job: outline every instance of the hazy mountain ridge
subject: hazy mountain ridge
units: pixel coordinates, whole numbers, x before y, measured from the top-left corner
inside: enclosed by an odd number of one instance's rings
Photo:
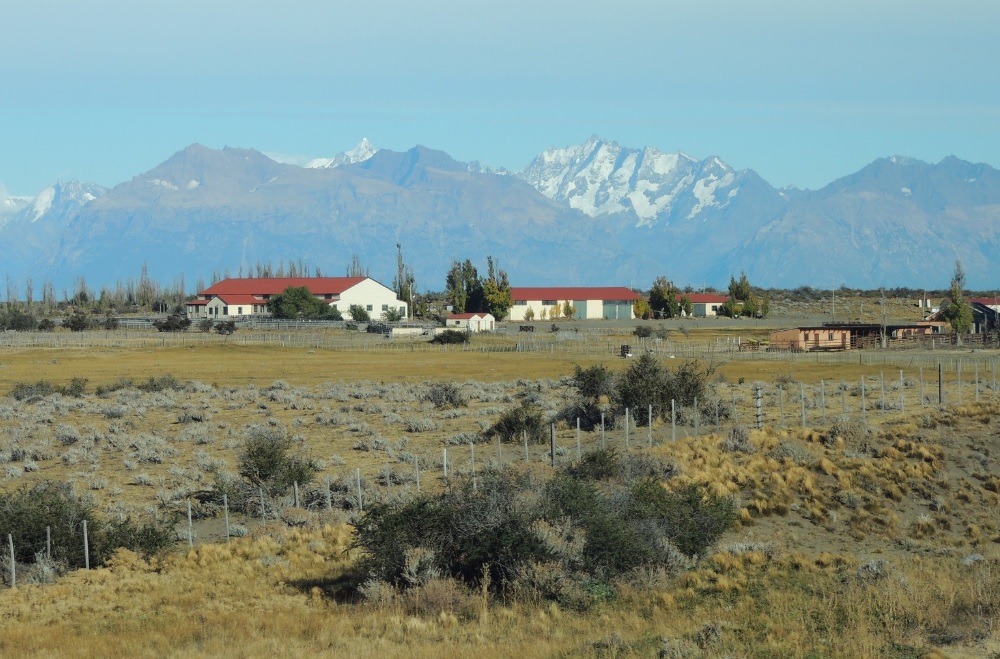
[[[946,286],[957,257],[963,260],[971,287],[988,288],[991,263],[1000,241],[1000,171],[950,157],[935,165],[901,157],[883,158],[818,190],[776,190],[751,170],[735,171],[719,158],[696,159],[649,149],[629,149],[594,137],[583,145],[545,151],[517,175],[455,160],[446,153],[420,146],[404,152],[374,149],[366,140],[353,151],[366,157],[319,168],[280,163],[251,149],[187,147],[156,167],[110,189],[75,182],[59,184],[25,204],[4,224],[0,214],[0,241],[18,246],[2,263],[12,278],[51,278],[63,287],[82,273],[91,282],[111,282],[134,274],[147,262],[151,276],[168,281],[183,272],[191,279],[214,271],[246,274],[255,263],[304,260],[331,275],[342,274],[352,255],[358,255],[376,278],[391,281],[397,241],[418,275],[418,288],[440,289],[451,260],[469,258],[482,266],[490,253],[519,285],[623,284],[644,287],[660,274],[684,284],[724,286],[730,275],[745,269],[753,282],[768,286]]]

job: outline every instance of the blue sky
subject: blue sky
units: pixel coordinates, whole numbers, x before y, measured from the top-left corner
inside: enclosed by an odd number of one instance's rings
[[[545,148],[580,143],[594,134],[631,147],[648,146],[702,158],[715,154],[735,167],[754,169],[772,184],[816,188],[855,171],[879,157],[898,154],[935,162],[948,155],[1000,167],[1000,4],[992,0],[843,0],[837,3],[761,0],[623,0],[619,2],[427,0],[419,3],[390,0],[344,3],[323,0],[177,0],[155,3],[138,0],[6,0],[0,8],[0,191],[31,195],[58,179],[79,179],[111,186],[153,167],[189,144],[245,147],[297,157],[333,156],[367,137],[378,147],[403,150],[420,143],[460,158],[518,170]]]

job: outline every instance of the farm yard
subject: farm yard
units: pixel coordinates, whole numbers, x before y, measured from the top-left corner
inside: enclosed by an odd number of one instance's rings
[[[149,557],[123,549],[90,570],[44,570],[30,560],[1,563],[7,589],[0,593],[0,651],[5,656],[240,656],[336,654],[362,656],[694,656],[987,657],[1000,653],[995,628],[1000,607],[997,351],[960,349],[799,354],[738,351],[738,341],[766,337],[766,329],[713,325],[672,331],[659,339],[632,336],[632,326],[476,337],[467,345],[440,346],[339,331],[163,335],[138,330],[0,337],[0,491],[9,496],[49,482],[66,484],[105,520],[171,520],[173,548]],[[734,521],[707,548],[657,569],[635,570],[608,582],[608,590],[562,586],[546,596],[434,576],[397,590],[382,582],[351,586],[352,570],[366,556],[353,529],[367,510],[486,484],[501,469],[538,484],[578,468],[596,454],[663,466],[656,479],[672,494],[696,485],[709,498],[734,502]],[[606,372],[616,378],[647,362],[702,378],[696,399],[614,413],[604,401],[581,406],[581,374]],[[284,489],[249,482],[243,470],[249,446],[271,437],[316,469],[307,480]],[[500,422],[522,407],[537,413],[545,427],[510,434]],[[41,543],[9,551],[35,556],[49,550]],[[629,344],[635,357],[621,359],[620,345]],[[593,411],[608,409],[603,428]]]

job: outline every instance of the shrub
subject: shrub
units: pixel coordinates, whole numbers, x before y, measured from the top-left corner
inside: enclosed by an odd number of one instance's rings
[[[39,331],[50,332],[54,331],[55,327],[55,323],[52,319],[48,318],[43,318],[39,323],[37,328]]]
[[[651,404],[656,418],[669,418],[672,400],[679,406],[691,406],[696,398],[704,398],[706,384],[712,370],[700,368],[694,361],[684,362],[672,371],[661,364],[652,354],[646,353],[630,363],[626,370],[616,375],[611,395],[612,405],[611,410],[615,415],[624,413],[625,408],[635,411],[645,411]],[[637,424],[641,425],[647,422],[647,414],[635,413],[633,418]],[[581,391],[584,402],[588,400],[583,389]],[[588,380],[582,380],[586,386]]]
[[[17,400],[23,400],[37,396],[44,397],[57,393],[63,395],[77,398],[83,395],[88,380],[84,378],[73,378],[70,383],[64,386],[56,386],[44,380],[40,380],[33,383],[15,383],[9,395]]]
[[[82,523],[87,522],[91,564],[100,565],[106,562],[117,548],[123,547],[149,555],[161,551],[174,543],[173,519],[137,525],[128,518],[110,523],[98,517],[92,505],[74,494],[66,483],[44,482],[0,496],[0,532],[11,534],[14,545],[15,560],[20,563],[34,563],[40,548],[46,548],[47,528],[51,530],[52,560],[70,568],[84,567],[85,563],[82,547]]]
[[[138,389],[145,392],[150,393],[160,392],[170,390],[179,390],[183,388],[183,384],[170,374],[166,374],[161,376],[151,376],[143,383],[136,385]]]
[[[668,573],[688,564],[687,556],[701,556],[736,519],[735,502],[729,497],[717,497],[692,484],[672,493],[651,477],[627,486],[624,475],[633,468],[611,450],[590,455],[538,486],[530,486],[530,479],[509,469],[485,471],[477,483],[459,478],[450,490],[403,501],[373,503],[357,521],[354,545],[365,553],[357,565],[358,581],[381,582],[401,588],[413,588],[442,576],[455,578],[471,586],[502,592],[512,590],[531,599],[553,599],[572,608],[584,608],[614,596],[613,580],[644,570],[649,573]],[[671,471],[667,464],[653,472]]]
[[[235,320],[224,320],[215,325],[215,331],[221,335],[232,335],[237,330]]]
[[[18,309],[14,309],[6,313],[0,313],[0,330],[27,331],[35,330],[38,326],[38,321],[31,313],[27,313]]]
[[[203,332],[207,333],[211,331],[214,324],[212,320],[208,318],[204,318],[198,322],[198,329]]]
[[[263,488],[268,492],[274,494],[286,492],[296,481],[301,486],[313,480],[318,470],[313,462],[302,456],[290,454],[291,440],[282,429],[255,425],[247,428],[247,437],[242,451],[238,459],[238,472],[251,485]]]
[[[78,332],[87,330],[92,326],[92,322],[87,313],[81,310],[77,310],[72,313],[70,317],[63,321],[63,326],[74,332]]]
[[[446,409],[451,408],[464,407],[468,405],[468,400],[459,387],[453,383],[448,382],[446,383],[435,383],[430,386],[427,391],[423,394],[422,399],[433,404],[438,409]]]
[[[495,423],[490,428],[488,432],[498,436],[503,440],[519,442],[526,431],[529,441],[536,443],[541,443],[545,441],[547,424],[540,410],[525,400],[503,412]]]
[[[366,309],[360,305],[355,304],[349,306],[349,314],[354,322],[364,322],[366,323],[371,321],[370,315]]]
[[[455,330],[447,329],[445,331],[435,335],[430,342],[433,344],[461,344],[468,343],[470,339],[468,333]]]
[[[653,332],[649,326],[640,325],[634,328],[632,334],[640,338],[647,338],[651,336]]]
[[[160,332],[177,332],[186,331],[190,326],[193,321],[179,314],[171,314],[165,319],[157,320],[153,322],[153,326]]]

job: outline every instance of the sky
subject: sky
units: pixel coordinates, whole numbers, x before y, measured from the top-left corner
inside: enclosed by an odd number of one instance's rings
[[[1000,4],[994,0],[842,0],[836,4],[794,0],[532,0],[331,1],[327,0],[175,0],[157,3],[135,0],[6,0],[0,6],[0,193],[33,195],[57,180],[77,179],[112,186],[152,168],[190,144],[253,148],[291,161],[333,156],[367,138],[377,147],[402,151],[419,144],[445,151],[455,158],[519,171],[544,149],[582,143],[594,134],[628,147],[650,147],[700,158],[716,155],[737,169],[751,168],[773,185],[817,189],[884,156],[903,155],[934,163],[949,155],[1000,167]]]

